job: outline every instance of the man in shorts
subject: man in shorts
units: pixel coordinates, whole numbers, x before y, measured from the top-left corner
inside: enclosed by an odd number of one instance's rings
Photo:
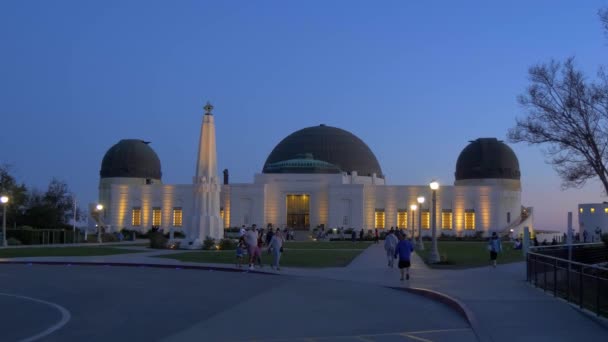
[[[399,234],[399,242],[396,247],[394,256],[399,258],[398,266],[400,270],[401,277],[400,280],[403,281],[405,272],[405,279],[409,280],[409,269],[411,265],[410,258],[411,254],[414,250],[413,246],[410,241],[406,239],[405,234]]]

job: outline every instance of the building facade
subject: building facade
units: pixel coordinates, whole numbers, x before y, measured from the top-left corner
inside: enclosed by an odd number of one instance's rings
[[[457,161],[454,184],[442,184],[436,193],[436,210],[432,210],[430,185],[389,185],[374,154],[363,141],[351,133],[339,128],[320,125],[302,129],[287,136],[272,150],[259,173],[255,174],[252,183],[230,183],[226,170],[220,193],[220,215],[224,227],[259,226],[289,227],[298,230],[311,230],[317,227],[362,229],[421,228],[423,235],[430,235],[431,215],[435,215],[438,233],[457,236],[511,232],[519,235],[525,226],[533,229],[533,209],[522,207],[519,163],[514,153],[506,144],[494,138],[481,138],[470,142],[462,151]],[[99,201],[107,208],[104,213],[105,222],[112,230],[133,229],[145,231],[154,226],[166,231],[170,229],[184,229],[193,224],[195,188],[193,184],[167,185],[162,183],[160,161],[146,141],[130,139],[120,141],[109,149],[102,161],[99,188]],[[419,196],[426,197],[423,204],[416,203]],[[419,205],[416,211],[410,210],[413,203]]]

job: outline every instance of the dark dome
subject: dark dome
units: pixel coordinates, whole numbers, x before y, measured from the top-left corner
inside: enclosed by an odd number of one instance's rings
[[[360,139],[351,133],[339,128],[321,125],[302,129],[291,134],[282,140],[272,151],[265,162],[263,170],[264,173],[313,173],[305,170],[293,172],[276,168],[276,163],[301,158],[302,155],[311,155],[317,163],[321,161],[336,167],[343,172],[355,171],[362,176],[370,176],[374,173],[379,177],[383,177],[380,166],[375,156],[367,145]],[[324,173],[336,173],[333,167],[328,167]],[[317,166],[314,173],[320,172]]]
[[[468,179],[507,179],[520,180],[520,172],[518,160],[512,149],[504,143],[494,138],[481,138],[472,141],[463,150],[460,154],[457,161],[455,175],[456,181]]]
[[[123,139],[109,149],[103,157],[100,173],[101,178],[119,177],[161,179],[161,164],[159,158],[152,148],[148,144],[150,143],[137,139]]]

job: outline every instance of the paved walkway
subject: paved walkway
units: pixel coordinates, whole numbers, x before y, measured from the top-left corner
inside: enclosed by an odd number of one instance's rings
[[[384,286],[397,287],[423,288],[437,291],[455,298],[465,304],[475,317],[477,333],[482,341],[574,341],[578,340],[593,341],[608,341],[608,329],[605,322],[583,313],[569,304],[533,288],[525,282],[525,263],[517,263],[500,265],[496,268],[487,267],[462,270],[438,270],[428,268],[417,255],[413,254],[411,274],[412,278],[405,282],[399,281],[398,270],[386,267],[386,258],[382,244],[375,244],[364,251],[348,267],[316,269],[283,268],[281,274],[304,277],[320,278],[367,283]],[[17,260],[36,260],[149,263],[172,265],[203,265],[199,263],[185,263],[170,259],[152,257],[161,254],[168,254],[176,252],[164,250],[134,254],[84,257],[26,258],[18,258]],[[230,267],[225,264],[203,264],[209,266]]]

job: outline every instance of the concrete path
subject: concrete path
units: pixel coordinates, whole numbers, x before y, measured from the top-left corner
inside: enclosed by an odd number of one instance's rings
[[[477,321],[478,334],[483,340],[494,341],[578,341],[608,341],[608,326],[604,321],[583,313],[568,303],[536,289],[525,282],[525,263],[517,263],[500,265],[496,268],[488,267],[459,270],[441,270],[428,268],[417,255],[413,254],[411,277],[409,282],[400,282],[397,269],[387,268],[387,261],[383,247],[378,244],[367,249],[347,267],[339,269],[299,270],[289,269],[284,273],[377,284],[381,285],[431,289],[446,294],[459,300],[471,310]]]

